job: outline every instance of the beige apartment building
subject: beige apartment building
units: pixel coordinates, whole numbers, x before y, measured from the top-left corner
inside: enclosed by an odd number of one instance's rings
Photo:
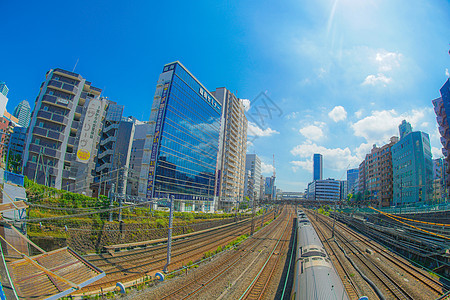
[[[245,110],[241,99],[237,98],[234,94],[225,88],[218,88],[213,93],[217,100],[222,103],[223,110],[221,124],[221,133],[219,145],[218,163],[220,175],[219,178],[219,186],[220,184],[219,194],[218,209],[222,209],[228,211],[232,209],[238,202],[242,202],[244,194],[245,164],[246,156],[247,130],[247,119],[245,115]]]

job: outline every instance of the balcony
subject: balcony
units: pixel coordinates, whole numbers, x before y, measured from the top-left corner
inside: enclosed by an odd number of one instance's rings
[[[79,129],[80,125],[80,122],[78,121],[73,121],[72,124],[71,128],[74,129]]]
[[[48,86],[56,90],[58,90],[62,92],[67,93],[74,95],[76,95],[77,89],[72,85],[58,81],[52,79],[52,80],[49,81]]]
[[[74,146],[76,143],[76,138],[74,137],[69,137],[68,140],[68,144]]]
[[[61,69],[55,69],[54,72],[54,74],[58,74],[75,80],[80,81],[81,76],[78,74],[68,71]]]
[[[46,111],[40,110],[39,112],[38,110],[37,118],[39,118],[44,120],[54,122],[52,123],[67,125],[68,123],[68,118],[65,116],[58,114]]]
[[[43,96],[42,102],[44,102],[58,107],[71,110],[73,106],[73,104],[70,100],[64,99],[59,98],[53,95],[47,95],[47,94]]]
[[[76,113],[81,114],[82,114],[83,110],[83,106],[79,106],[79,104],[76,108]]]
[[[64,137],[63,133],[55,130],[42,128],[40,127],[34,127],[33,131],[33,135],[34,134],[51,139],[56,141],[61,142],[63,141]]]
[[[66,153],[64,159],[66,161],[71,162],[75,160],[75,154],[73,153]]]

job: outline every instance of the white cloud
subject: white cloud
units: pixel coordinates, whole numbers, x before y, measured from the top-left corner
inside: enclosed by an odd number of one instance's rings
[[[350,167],[354,166],[359,165],[360,159],[352,154],[350,149],[347,147],[343,149],[341,148],[333,148],[331,149],[323,147],[309,141],[295,147],[290,151],[292,155],[307,159],[303,161],[291,161],[293,168],[300,167],[311,172],[312,168],[312,164],[311,159],[314,153],[319,153],[323,155],[324,164],[324,168],[327,168],[337,170],[345,170],[350,164]]]
[[[400,60],[402,57],[402,53],[388,52],[384,50],[383,50],[380,52],[376,53],[376,55],[375,59],[378,64],[378,68],[380,72],[383,72],[390,71],[395,67],[399,67],[400,65]]]
[[[356,110],[355,115],[358,119],[361,118],[362,115],[364,111],[365,110],[361,109],[357,111]]]
[[[437,159],[438,158],[443,157],[442,150],[439,148],[435,147],[431,147],[431,151],[432,153],[433,159]]]
[[[291,112],[290,114],[286,115],[286,118],[287,120],[296,119],[300,113],[298,112]]]
[[[363,137],[369,144],[378,143],[380,144],[388,142],[391,136],[398,136],[398,125],[404,120],[406,120],[412,124],[414,131],[414,126],[418,124],[425,116],[425,112],[428,112],[427,108],[419,110],[413,110],[407,113],[400,115],[394,110],[373,111],[371,115],[362,119],[351,125],[354,131],[354,136]]]
[[[248,99],[241,99],[242,102],[245,110],[247,112],[250,108],[250,100]]]
[[[335,106],[328,114],[329,117],[335,122],[341,121],[345,120],[347,116],[347,112],[345,111],[344,107],[340,106]]]
[[[376,86],[374,85],[382,84],[384,87],[392,81],[392,78],[387,77],[383,74],[379,73],[378,75],[369,75],[367,76],[362,84],[363,85],[371,85]]]
[[[250,136],[266,137],[271,136],[275,134],[280,134],[277,131],[270,128],[263,129],[259,127],[255,124],[251,122],[248,122],[248,128],[247,135]]]
[[[247,141],[247,151],[248,149],[248,148],[254,146],[253,142],[249,141]]]
[[[292,167],[293,172],[295,172],[299,169],[297,168],[301,168],[310,172],[314,171],[313,170],[313,164],[312,160],[307,160],[305,161],[291,161]]]
[[[272,165],[270,164],[266,164],[265,162],[261,161],[261,173],[264,174],[269,175],[267,174],[272,174],[274,169]]]
[[[446,68],[445,73],[446,77],[450,77],[450,74],[448,68]]]
[[[299,130],[300,133],[310,140],[317,141],[321,139],[324,136],[323,133],[322,129],[318,126],[313,125],[309,125],[309,126],[304,127]]]

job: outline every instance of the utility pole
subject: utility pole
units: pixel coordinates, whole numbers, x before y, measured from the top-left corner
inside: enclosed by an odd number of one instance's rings
[[[163,272],[166,273],[167,273],[167,268],[170,263],[171,255],[171,245],[172,235],[173,219],[174,201],[174,197],[172,194],[170,201],[170,207],[169,224],[168,235],[167,254],[167,262],[163,268]]]
[[[251,231],[250,235],[252,236],[254,232],[254,221],[255,211],[255,207],[256,203],[255,202],[256,192],[254,192],[254,194],[252,198],[252,216]]]
[[[113,207],[113,204],[115,195],[114,190],[114,183],[112,183],[112,187],[109,191],[110,205],[110,209],[114,208]],[[111,209],[110,211],[109,216],[109,222],[112,222],[113,213]]]

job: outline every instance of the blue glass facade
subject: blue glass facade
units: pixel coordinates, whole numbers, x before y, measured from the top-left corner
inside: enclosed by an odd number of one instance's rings
[[[355,186],[358,180],[359,173],[359,169],[357,168],[353,169],[351,169],[347,170],[347,174],[348,190],[349,193],[355,193],[355,190],[357,190],[357,187]]]
[[[163,74],[167,72],[172,72],[170,79],[164,83],[161,98],[157,112],[154,136],[151,149],[149,174],[147,185],[147,198],[155,197],[161,198],[173,195],[175,199],[213,201],[216,194],[216,176],[218,147],[220,130],[221,105],[179,62],[164,66]]]
[[[313,159],[313,180],[322,180],[322,166],[323,158],[321,154],[314,154]]]
[[[432,194],[433,167],[430,143],[428,134],[421,132],[411,132],[398,141],[391,149],[392,154],[393,174],[393,205],[403,205],[412,203],[423,202],[431,200]]]

